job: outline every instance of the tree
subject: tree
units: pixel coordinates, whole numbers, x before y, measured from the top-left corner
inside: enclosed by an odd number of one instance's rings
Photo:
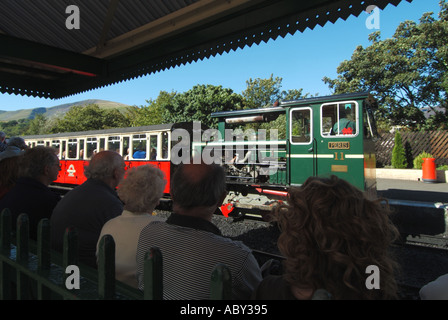
[[[100,130],[110,128],[125,127],[129,127],[129,120],[117,109],[101,109],[97,104],[92,104],[85,106],[74,106],[63,116],[65,117],[56,120],[54,126],[50,129],[50,133],[84,131],[91,130]]]
[[[440,106],[446,111],[447,106],[448,72],[448,49],[446,43],[448,36],[448,6],[444,0],[440,2],[441,8],[439,20],[435,20],[430,13],[423,14],[419,24],[411,21],[405,21],[400,24],[392,38],[384,40],[380,40],[380,32],[374,32],[369,37],[371,45],[366,48],[358,46],[349,61],[343,61],[337,68],[338,76],[335,80],[326,77],[322,80],[336,93],[344,93],[360,91],[369,91],[378,97],[380,107],[379,114],[384,126],[399,125],[404,126],[413,130],[446,128],[448,125],[446,113],[440,112],[430,122],[426,120],[420,108]]]
[[[272,106],[275,101],[281,100],[281,88],[282,78],[277,77],[274,79],[272,73],[269,79],[264,79],[258,78],[254,79],[250,78],[246,83],[247,86],[245,91],[241,92],[246,101],[245,103],[247,108],[251,109],[255,108],[259,108],[267,106]]]
[[[28,127],[25,132],[26,135],[31,135],[46,134],[48,129],[48,119],[42,114],[38,114],[28,123]]]
[[[131,126],[140,126],[161,124],[164,123],[163,114],[163,110],[166,106],[170,104],[172,100],[176,93],[174,92],[169,93],[161,90],[156,100],[151,99],[146,101],[148,105],[139,107],[135,106],[128,107],[127,111],[126,116],[129,120]]]
[[[396,142],[392,151],[392,156],[391,163],[394,168],[400,169],[407,168],[407,162],[406,157],[405,150],[402,143],[402,139],[400,133],[397,131],[395,134],[394,142]]]
[[[199,121],[206,127],[217,127],[217,120],[210,117],[211,113],[222,111],[227,111],[241,109],[243,105],[243,98],[241,95],[234,93],[232,89],[226,89],[221,86],[207,85],[197,85],[188,91],[180,94],[176,94],[162,107],[162,116],[164,123],[174,123],[188,121]]]

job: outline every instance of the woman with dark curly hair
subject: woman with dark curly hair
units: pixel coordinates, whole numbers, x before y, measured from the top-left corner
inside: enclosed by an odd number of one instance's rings
[[[390,245],[398,235],[398,231],[389,219],[390,211],[381,199],[369,200],[364,193],[347,182],[335,176],[328,178],[311,177],[300,187],[291,187],[289,194],[287,204],[279,206],[274,212],[274,216],[281,230],[278,242],[279,249],[286,259],[284,263],[284,273],[280,276],[267,275],[253,295],[254,299],[310,299],[316,296],[316,291],[323,288],[334,299],[397,299],[397,288],[395,278],[398,265],[389,252]],[[370,275],[369,266],[373,266],[378,272],[379,289],[367,284]]]

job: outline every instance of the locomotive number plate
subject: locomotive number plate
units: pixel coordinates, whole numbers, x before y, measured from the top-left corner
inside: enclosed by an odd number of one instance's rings
[[[333,150],[349,150],[350,148],[350,142],[329,142],[328,145],[328,149]]]

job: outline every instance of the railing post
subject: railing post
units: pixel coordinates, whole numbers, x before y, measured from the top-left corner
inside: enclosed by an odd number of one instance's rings
[[[0,228],[1,235],[0,236],[0,249],[2,254],[6,254],[9,255],[11,250],[11,223],[12,223],[10,210],[6,208],[4,209],[3,209],[1,213]]]
[[[50,236],[50,224],[49,219],[43,219],[39,221],[38,228],[38,241],[37,245],[38,267],[38,273],[41,275],[45,275],[50,270],[51,264],[51,259]],[[51,299],[51,291],[40,283],[38,283],[38,300],[47,299]]]
[[[78,234],[76,228],[72,227],[67,227],[64,234],[63,244],[63,248],[62,267],[64,271],[63,280],[63,285],[68,286],[66,282],[69,275],[65,271],[69,265],[73,265],[78,266]]]
[[[151,248],[150,251],[145,254],[144,269],[144,300],[163,300],[163,267],[162,254],[158,248]]]
[[[210,298],[212,300],[232,300],[232,284],[231,273],[229,269],[226,265],[222,264],[217,264],[213,270],[211,277]]]
[[[0,220],[0,254],[5,257],[9,257],[11,252],[11,227],[12,223],[10,210],[6,208],[2,210]],[[4,300],[11,299],[11,276],[12,274],[10,266],[5,262],[1,261],[0,264],[0,300]]]
[[[37,254],[39,259],[38,262],[38,271],[42,271],[50,269],[51,262],[50,235],[50,224],[49,219],[42,219],[38,225],[38,241]]]
[[[63,245],[63,264],[64,270],[67,266],[72,265],[78,265],[78,233],[75,227],[67,227],[64,234]]]
[[[27,214],[22,213],[18,216],[17,221],[17,241],[16,262],[21,263],[19,264],[27,265],[28,261],[29,249],[29,219]],[[27,298],[27,293],[30,288],[30,283],[28,277],[18,270],[17,271],[17,296],[18,300]]]
[[[100,299],[113,299],[115,295],[115,244],[114,240],[112,236],[106,233],[101,239],[99,244],[98,271],[98,291]]]

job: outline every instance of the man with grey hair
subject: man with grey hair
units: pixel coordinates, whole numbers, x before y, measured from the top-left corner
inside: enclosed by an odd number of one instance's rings
[[[0,153],[0,161],[5,158],[7,158],[17,156],[23,154],[25,149],[27,148],[27,146],[24,139],[20,137],[14,137],[10,138],[4,151]]]
[[[144,290],[144,276],[143,271],[145,255],[152,247],[157,247],[161,250],[163,263],[163,298],[167,300],[210,300],[210,281],[213,268],[219,263],[225,264],[230,270],[232,281],[232,289],[233,299],[249,299],[253,291],[262,279],[262,275],[259,264],[248,247],[241,242],[232,240],[222,236],[220,231],[212,222],[212,218],[216,210],[222,203],[226,196],[225,172],[219,165],[191,164],[185,164],[178,167],[171,180],[170,191],[173,202],[173,212],[165,222],[153,221],[141,230],[137,248],[137,274],[139,285],[139,289]]]
[[[50,218],[53,210],[61,197],[49,188],[49,184],[57,179],[60,169],[60,164],[53,148],[49,147],[39,146],[38,147],[27,149],[23,155],[20,164],[21,166],[19,176],[14,187],[6,193],[4,197],[0,200],[0,213],[5,207],[11,211],[13,227],[15,231],[17,217],[22,213],[26,213],[29,218],[29,226],[30,238],[36,240],[37,238],[37,227],[40,220],[44,218]]]
[[[96,258],[96,246],[102,227],[107,221],[120,215],[123,210],[123,205],[116,193],[116,188],[123,178],[125,173],[125,164],[120,154],[113,151],[103,151],[94,155],[89,164],[84,171],[87,180],[81,185],[68,192],[58,204],[55,208],[50,220],[51,226],[51,236],[53,248],[62,252],[64,235],[66,228],[71,227],[76,228],[78,233],[79,261],[95,268],[97,267]]]
[[[5,139],[6,139],[6,135],[5,132],[1,131],[0,132],[0,153],[4,151],[6,148],[7,147]]]

